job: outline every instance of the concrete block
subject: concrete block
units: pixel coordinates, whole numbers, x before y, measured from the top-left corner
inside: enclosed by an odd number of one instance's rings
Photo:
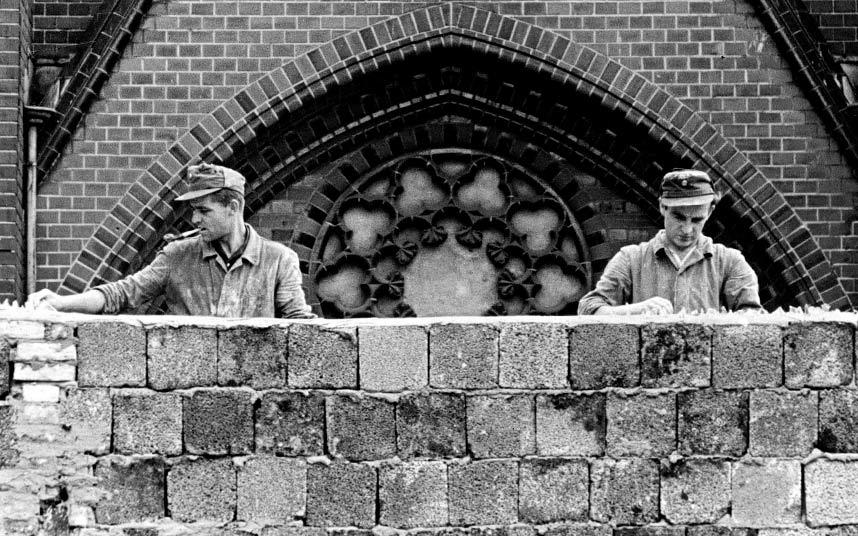
[[[113,416],[113,405],[108,388],[70,388],[65,391],[65,395],[60,401],[60,423],[68,431],[70,440],[74,441],[76,447],[79,451],[94,454],[104,454],[110,451]],[[128,414],[127,418],[133,418]],[[116,445],[117,451],[120,445]]]
[[[714,326],[713,349],[712,385],[718,388],[758,388],[779,386],[782,382],[782,366],[783,356],[782,327],[774,325],[742,325],[738,326]]]
[[[501,330],[499,342],[499,383],[501,387],[532,389],[549,388],[547,389],[568,388],[569,345],[567,328],[564,324],[532,323],[504,324]]]
[[[553,395],[537,395],[536,400],[536,437],[537,451],[539,455],[560,456],[572,455],[583,456],[599,456],[604,453],[606,437],[606,399],[604,393],[582,394],[565,393]]]
[[[465,396],[458,394],[415,394],[401,396],[396,408],[397,452],[401,458],[422,457],[438,458],[443,457],[463,457],[466,453],[466,407]]]
[[[620,392],[609,393],[607,400],[607,418],[606,451],[609,456],[616,457],[632,456],[639,457],[665,457],[676,449],[676,397],[674,393],[652,392],[644,391],[632,394],[627,394]]]
[[[559,523],[539,527],[537,534],[540,536],[612,536],[613,532],[612,527],[605,525],[590,524]]]
[[[661,511],[667,520],[675,524],[715,523],[730,511],[731,491],[731,467],[728,461],[710,458],[687,458],[678,460],[674,463],[666,462],[661,466]]]
[[[645,387],[705,387],[711,384],[711,351],[712,331],[710,327],[692,324],[654,324],[643,326],[641,332],[642,343],[641,358],[641,385]]]
[[[327,400],[327,419],[328,447],[331,454],[344,457],[350,460],[374,460],[392,457],[396,454],[396,440],[394,403],[384,399],[361,396],[333,396]]]
[[[750,397],[749,451],[752,456],[787,457],[802,457],[808,455],[815,445],[817,438],[819,406],[819,396],[817,392],[809,391],[793,391],[785,392],[760,390],[751,392]]]
[[[640,332],[637,326],[610,324],[577,325],[570,332],[570,374],[569,378],[572,389],[581,390],[594,390],[610,387],[633,387],[639,385],[640,379],[639,351],[640,347]]]
[[[266,328],[240,327],[218,331],[218,354],[217,373],[219,385],[245,386],[257,389],[282,388],[286,386],[287,372],[288,328],[280,326],[274,326]]]
[[[213,329],[188,326],[176,327],[156,327],[148,331],[147,346],[148,361],[147,365],[149,386],[157,390],[166,390],[215,385],[217,380],[217,332]]]
[[[511,395],[491,396],[479,395],[467,397],[467,439],[472,455],[477,458],[522,456],[535,453],[535,434],[533,412],[533,397],[528,395]]]
[[[182,522],[203,521],[228,522],[234,519],[236,508],[236,474],[233,462],[231,458],[207,459],[180,459],[170,468],[167,478],[167,494],[168,506],[171,516],[174,520]]]
[[[732,500],[733,504],[732,511],[733,520],[739,525],[753,527],[768,527],[801,523],[802,491],[802,469],[800,460],[761,459],[744,462],[735,462],[733,467]]]
[[[259,533],[259,536],[338,536],[339,529],[333,528],[328,530],[318,527],[294,526],[264,526]],[[343,529],[343,536],[371,536],[372,532],[356,529]]]
[[[0,320],[0,338],[12,339],[41,339],[45,337],[45,326],[42,322],[30,321]]]
[[[657,521],[659,517],[659,469],[657,461],[637,458],[616,460],[606,458],[594,460],[591,464],[590,507],[590,518],[595,521],[620,525],[631,525],[645,524]]]
[[[817,445],[819,449],[828,452],[840,452],[853,453],[858,452],[858,437],[855,432],[858,428],[858,391],[844,389],[822,390],[819,395],[819,436]]]
[[[833,387],[850,383],[852,379],[854,354],[852,325],[841,323],[815,323],[790,324],[786,329],[784,337],[784,365],[785,385],[790,388],[813,387]]]
[[[108,493],[95,505],[95,518],[98,523],[111,525],[135,522],[152,521],[165,517],[164,507],[166,494],[166,467],[162,458],[149,456],[130,458],[115,456],[99,458],[95,465],[94,473],[99,482],[99,487]]]
[[[693,525],[687,527],[687,536],[761,536],[764,534],[758,529],[743,527],[734,527],[719,525]],[[799,533],[790,536],[801,536]],[[773,533],[768,536],[775,536]],[[787,534],[782,535],[787,536]]]
[[[14,360],[18,362],[28,362],[32,361],[45,362],[56,362],[77,361],[77,349],[74,340],[61,340],[59,341],[19,341],[16,348]]]
[[[16,439],[15,426],[15,408],[5,401],[0,403],[0,469],[13,466],[20,455],[15,447]]]
[[[275,524],[291,522],[294,518],[304,516],[306,508],[307,464],[304,460],[265,456],[246,458],[237,468],[237,520],[242,521],[250,521],[262,524],[270,523]]]
[[[13,372],[12,376],[15,382],[71,382],[75,380],[76,368],[75,364],[67,363],[52,363],[31,362],[27,363],[14,363]]]
[[[11,385],[11,373],[10,358],[11,350],[7,342],[0,336],[0,398],[5,398],[8,393],[9,393]]]
[[[808,463],[804,469],[804,484],[806,517],[808,525],[815,526],[844,525],[858,523],[858,461],[834,460],[821,458]]]
[[[193,391],[185,398],[183,408],[184,440],[186,451],[192,454],[227,455],[247,454],[253,450],[254,436],[252,391],[233,389],[202,389]]]
[[[679,451],[685,455],[696,454],[710,455],[741,456],[746,452],[748,443],[749,399],[749,392],[739,392],[706,390],[677,393],[677,400],[679,420],[678,425],[678,435]]]
[[[564,521],[586,521],[588,517],[589,501],[589,468],[585,459],[526,459],[521,461],[519,479],[519,519],[524,522],[537,524]]]
[[[685,536],[686,527],[650,525],[648,526],[631,526],[617,527],[614,531],[614,536]]]
[[[360,528],[370,528],[375,525],[377,476],[374,467],[362,464],[336,462],[329,465],[321,464],[311,464],[308,468],[306,525],[321,527],[339,527],[354,526]]]
[[[359,343],[359,376],[361,390],[396,392],[423,388],[428,385],[428,335],[424,326],[402,325],[388,325],[386,326],[371,326],[360,327],[358,331]]]
[[[500,460],[493,460],[449,465],[449,512],[451,525],[479,525],[515,523],[518,519],[518,465],[516,461]]]
[[[437,388],[472,389],[491,388],[498,386],[499,342],[499,331],[493,326],[474,324],[437,324],[431,326],[429,336],[430,386]]]
[[[25,383],[21,385],[22,401],[29,403],[58,403],[60,396],[60,389],[58,385],[46,383]]]
[[[141,454],[158,453],[166,455],[179,455],[182,451],[182,401],[180,395],[172,393],[155,393],[150,391],[120,390],[113,397],[113,441],[114,451],[123,454]]]
[[[443,461],[419,461],[383,466],[379,469],[379,497],[380,525],[403,529],[419,527],[446,526],[448,521],[447,494],[447,466]]]
[[[262,395],[261,402],[256,413],[256,448],[258,452],[283,456],[309,456],[322,455],[324,451],[325,397],[321,394],[290,391],[291,392],[267,392]]]
[[[350,327],[331,327],[315,324],[294,324],[290,326],[289,343],[288,383],[289,387],[306,388],[357,388],[358,342],[356,328]]]

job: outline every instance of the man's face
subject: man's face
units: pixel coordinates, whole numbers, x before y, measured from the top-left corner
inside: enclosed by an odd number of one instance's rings
[[[667,242],[673,249],[684,250],[696,244],[702,232],[703,227],[714,209],[712,203],[702,205],[695,205],[668,207],[661,205],[660,209],[664,219],[664,226]]]
[[[212,194],[207,196],[193,200],[190,203],[193,210],[192,217],[192,223],[196,228],[200,229],[200,235],[203,240],[207,242],[211,242],[222,238],[230,233],[233,229],[237,211],[233,206],[236,202],[231,202],[226,206],[214,200]]]

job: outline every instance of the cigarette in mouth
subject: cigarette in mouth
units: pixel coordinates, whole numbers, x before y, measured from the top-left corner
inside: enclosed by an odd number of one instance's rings
[[[199,234],[199,229],[194,229],[178,234],[178,235],[170,233],[164,235],[164,239],[167,243],[188,238],[195,236]]]

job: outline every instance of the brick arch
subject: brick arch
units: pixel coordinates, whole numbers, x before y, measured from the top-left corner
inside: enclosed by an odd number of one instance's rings
[[[781,288],[792,295],[794,303],[813,304],[823,301],[835,307],[846,307],[850,304],[822,251],[785,199],[747,158],[699,116],[662,89],[605,56],[537,26],[469,6],[447,3],[407,13],[340,37],[268,73],[216,109],[166,151],[141,176],[109,214],[73,264],[60,289],[77,291],[106,280],[114,280],[137,268],[151,253],[175,218],[170,203],[181,189],[181,175],[188,165],[199,160],[229,162],[250,149],[262,152],[269,169],[248,169],[261,179],[252,185],[253,195],[277,188],[276,175],[286,165],[302,166],[302,158],[323,146],[344,126],[335,124],[310,124],[308,139],[287,140],[278,150],[257,146],[257,135],[298,114],[317,100],[389,65],[404,65],[434,51],[460,47],[524,68],[554,81],[634,131],[647,133],[643,143],[669,148],[675,162],[693,163],[711,173],[725,192],[724,221],[745,222],[754,243],[781,275]],[[655,172],[626,179],[630,186],[643,181],[651,202]]]

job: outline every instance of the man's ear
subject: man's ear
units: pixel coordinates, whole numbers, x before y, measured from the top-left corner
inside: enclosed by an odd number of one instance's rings
[[[236,199],[230,199],[228,205],[233,212],[239,212],[241,209],[241,203]]]

